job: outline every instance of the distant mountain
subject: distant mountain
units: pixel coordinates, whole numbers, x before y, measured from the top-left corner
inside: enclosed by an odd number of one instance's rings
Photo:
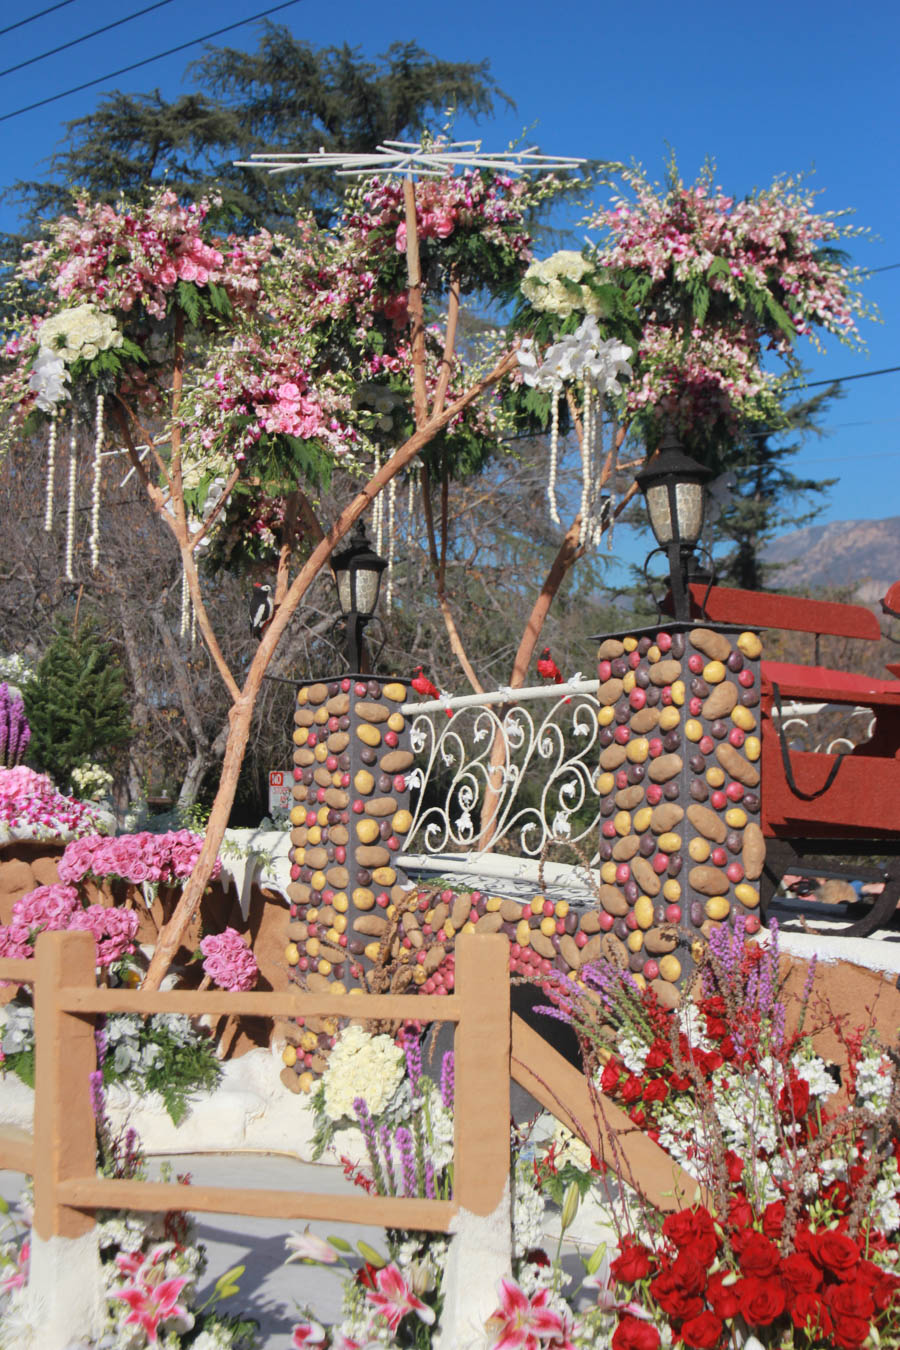
[[[769,564],[779,564],[778,570],[769,574],[767,585],[777,589],[809,590],[819,587],[853,587],[856,600],[870,604],[879,600],[894,581],[900,580],[900,515],[879,520],[846,521],[808,527],[777,538],[766,548],[762,559]]]

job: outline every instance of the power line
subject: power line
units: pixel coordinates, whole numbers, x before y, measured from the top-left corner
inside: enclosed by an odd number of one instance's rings
[[[883,375],[900,371],[900,366],[895,366],[878,370],[829,379],[807,382],[788,387],[782,392],[792,392],[809,388],[826,386]]]
[[[237,22],[219,28],[190,41],[175,46],[153,56],[139,60],[95,79],[90,80],[73,87],[0,116],[2,122],[42,107],[81,91],[187,49],[193,46],[295,5],[300,0],[284,0],[279,4],[268,8]]]
[[[0,29],[0,37],[45,16],[62,8],[73,2],[73,0],[60,0],[60,2],[50,6],[10,25],[4,28]]]
[[[37,56],[33,57],[0,71],[0,77],[16,72],[41,61],[53,55],[80,44],[138,18],[171,2],[171,0],[156,0],[156,2],[138,11],[100,27],[88,33],[59,45]]]

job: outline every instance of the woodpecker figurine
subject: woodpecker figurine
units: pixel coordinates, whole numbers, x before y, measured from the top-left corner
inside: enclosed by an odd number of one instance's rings
[[[441,693],[424,673],[423,665],[419,665],[415,670],[411,682],[413,689],[420,694],[437,700],[442,697]],[[446,709],[448,717],[452,717],[452,709]]]
[[[261,640],[264,633],[274,614],[274,597],[271,585],[254,583],[253,588],[253,593],[250,604],[250,619],[251,633],[257,641]]]

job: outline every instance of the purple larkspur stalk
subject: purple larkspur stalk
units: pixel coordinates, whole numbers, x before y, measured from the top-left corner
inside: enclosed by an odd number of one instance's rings
[[[106,1028],[106,1018],[101,1016],[98,1020],[94,1030],[98,1067],[101,1071],[106,1058],[108,1043],[108,1038]]]
[[[384,1164],[385,1177],[389,1194],[393,1195],[397,1193],[396,1179],[393,1162],[392,1136],[387,1126],[381,1125],[379,1132],[379,1137]]]
[[[452,1110],[454,1104],[455,1064],[453,1051],[446,1051],[443,1057],[441,1072],[440,1086],[441,1098],[445,1109]]]
[[[425,1193],[427,1198],[432,1199],[436,1199],[435,1176],[434,1167],[430,1161],[426,1159],[424,1168],[425,1174]]]
[[[785,1034],[786,1012],[784,1004],[777,1002],[773,1006],[771,1019],[772,1025],[772,1037],[773,1045],[779,1050],[784,1046],[785,1038]]]
[[[101,1070],[96,1070],[91,1072],[89,1076],[91,1105],[95,1120],[98,1124],[105,1119],[106,1096],[103,1084],[103,1075]]]
[[[378,1193],[383,1195],[387,1193],[384,1175],[380,1164],[377,1147],[376,1133],[374,1121],[363,1097],[358,1097],[353,1101],[353,1106],[367,1149]]]
[[[0,686],[0,766],[7,766],[6,756],[9,730],[9,717],[10,703],[8,686],[4,681]],[[13,767],[12,763],[7,767]]]
[[[421,1047],[417,1038],[410,1035],[404,1038],[404,1048],[408,1075],[413,1099],[419,1096],[419,1086],[422,1075],[422,1058]]]
[[[404,1196],[413,1197],[417,1195],[415,1152],[413,1139],[409,1130],[404,1127],[400,1127],[396,1130],[395,1137],[401,1161],[404,1191]]]
[[[21,744],[26,724],[24,710],[24,704],[19,696],[10,701],[9,708],[9,734],[7,746],[7,758],[10,766],[14,768],[21,760],[25,748]]]

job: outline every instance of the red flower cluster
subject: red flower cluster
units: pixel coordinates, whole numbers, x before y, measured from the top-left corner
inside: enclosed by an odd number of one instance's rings
[[[661,1231],[666,1242],[656,1252],[628,1237],[610,1268],[613,1279],[635,1300],[633,1286],[643,1283],[654,1305],[668,1318],[677,1343],[695,1350],[717,1350],[733,1343],[727,1324],[738,1318],[751,1330],[771,1329],[780,1343],[789,1326],[841,1350],[857,1350],[877,1327],[883,1336],[885,1316],[895,1306],[900,1279],[864,1257],[866,1242],[835,1226],[814,1231],[805,1223],[798,1227],[792,1252],[784,1257],[779,1246],[786,1211],[781,1200],[767,1206],[759,1228],[751,1226],[752,1215],[746,1201],[734,1205],[726,1223],[717,1225],[707,1208],[697,1206],[667,1215]],[[625,1311],[613,1338],[613,1350],[655,1350],[660,1343],[656,1328]],[[723,1236],[727,1233],[736,1264],[728,1264]]]

